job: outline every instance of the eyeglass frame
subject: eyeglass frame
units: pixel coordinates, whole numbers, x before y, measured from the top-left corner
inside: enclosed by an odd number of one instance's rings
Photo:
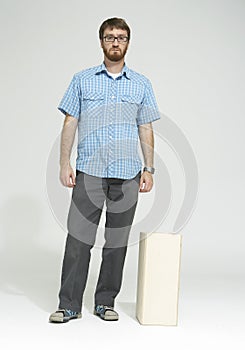
[[[123,41],[124,40],[120,41],[118,39],[120,36],[117,37],[116,37],[112,35],[108,35],[103,37],[104,41],[107,42],[109,42],[114,43],[117,38],[118,44],[119,43],[127,43],[128,41],[128,37],[126,36],[121,36],[122,37],[127,40]],[[114,40],[112,41],[106,41],[105,39],[109,36],[110,36],[114,38]]]

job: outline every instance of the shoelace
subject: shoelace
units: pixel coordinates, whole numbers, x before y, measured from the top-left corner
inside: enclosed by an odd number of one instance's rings
[[[101,305],[97,305],[96,308],[97,313],[98,312],[102,312],[106,310],[107,309],[114,309],[112,307]]]
[[[78,313],[69,309],[65,309],[65,311],[68,315],[69,316],[73,316],[77,314]]]

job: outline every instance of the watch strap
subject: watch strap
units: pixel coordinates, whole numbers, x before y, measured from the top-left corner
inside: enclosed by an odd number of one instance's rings
[[[151,172],[149,173],[154,174],[155,170],[155,168],[153,167],[145,167],[144,166],[143,171]]]

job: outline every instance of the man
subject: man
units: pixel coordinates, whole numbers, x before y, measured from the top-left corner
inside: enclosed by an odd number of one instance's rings
[[[119,316],[114,307],[115,299],[121,288],[122,276],[127,247],[128,237],[134,216],[138,198],[138,192],[149,192],[153,185],[153,159],[154,137],[151,123],[160,118],[156,102],[150,81],[145,77],[128,68],[124,60],[130,41],[130,29],[125,21],[119,18],[111,18],[104,21],[99,30],[100,43],[104,54],[104,60],[101,65],[84,70],[75,74],[58,108],[66,116],[62,130],[60,162],[60,181],[65,186],[73,188],[71,205],[68,216],[68,231],[63,262],[58,310],[50,315],[49,322],[65,322],[82,316],[81,312],[83,295],[87,279],[90,257],[90,252],[95,242],[96,233],[105,200],[106,202],[105,243],[103,247],[101,267],[94,298],[94,314],[98,316],[103,320],[118,320]],[[78,138],[76,168],[76,177],[70,164],[70,156],[77,125],[78,127]],[[142,162],[137,148],[139,138],[144,158],[144,168],[142,172]]]

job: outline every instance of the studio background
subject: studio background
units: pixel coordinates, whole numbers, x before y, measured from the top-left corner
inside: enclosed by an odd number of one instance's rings
[[[3,341],[10,348],[17,342],[26,347],[40,336],[39,344],[69,344],[69,336],[76,342],[90,344],[96,328],[97,336],[109,336],[114,340],[126,333],[118,347],[123,348],[130,342],[139,342],[146,347],[150,346],[153,337],[159,342],[163,339],[173,347],[192,348],[198,344],[200,348],[236,345],[238,350],[244,340],[244,257],[244,227],[243,220],[245,187],[244,144],[244,100],[245,60],[244,27],[245,1],[218,0],[128,1],[121,2],[92,0],[88,2],[75,0],[65,1],[0,0],[1,76],[1,210],[0,214],[1,236],[0,242],[1,258],[0,303],[5,316],[1,318]],[[134,244],[129,247],[124,272],[124,282],[117,302],[123,313],[121,323],[111,325],[98,323],[91,314],[93,297],[100,261],[100,249],[93,250],[85,298],[86,302],[84,319],[61,329],[48,324],[48,315],[56,309],[61,266],[66,233],[56,219],[49,202],[46,186],[47,164],[51,150],[62,128],[64,117],[56,108],[74,73],[102,62],[103,57],[98,38],[99,25],[107,18],[115,16],[125,18],[132,30],[132,38],[125,62],[129,67],[147,76],[152,83],[160,111],[173,120],[183,132],[190,143],[197,161],[199,178],[199,192],[193,215],[181,232],[183,239],[179,304],[179,323],[177,327],[141,327],[134,318],[137,277],[138,245]],[[157,232],[170,232],[183,198],[185,183],[177,157],[168,145],[160,145],[157,140],[158,153],[166,163],[173,183],[173,204],[167,220],[158,227]],[[136,221],[144,215],[143,195],[153,204],[156,187],[150,194],[140,194],[142,206],[138,205]],[[161,179],[161,174],[156,171],[156,178]],[[157,133],[157,121],[153,126]]]

